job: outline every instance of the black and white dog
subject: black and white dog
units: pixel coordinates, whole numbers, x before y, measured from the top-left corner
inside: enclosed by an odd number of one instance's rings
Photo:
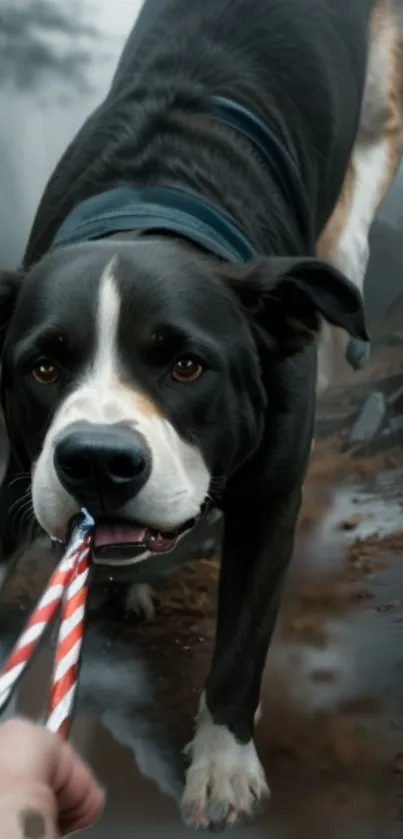
[[[172,550],[211,503],[222,508],[225,522],[215,651],[192,745],[183,802],[184,818],[196,828],[230,824],[251,813],[268,788],[252,739],[263,670],[292,551],[302,489],[314,433],[317,362],[315,340],[324,321],[350,334],[349,356],[358,365],[366,354],[367,339],[361,293],[368,255],[368,230],[399,163],[402,141],[402,28],[393,1],[377,0],[147,0],[140,38],[135,27],[106,99],[85,124],[62,159],[45,191],[32,231],[21,274],[1,276],[2,400],[10,442],[10,456],[0,498],[3,561],[13,553],[24,535],[24,500],[31,492],[34,517],[49,537],[64,541],[72,518],[83,505],[96,517],[95,555],[99,562],[132,563]]]

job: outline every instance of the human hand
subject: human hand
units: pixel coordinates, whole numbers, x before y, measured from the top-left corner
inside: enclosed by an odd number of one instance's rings
[[[91,826],[100,817],[104,804],[104,794],[97,784],[90,771],[75,753],[71,746],[43,728],[23,719],[13,719],[0,726],[0,836],[6,839],[56,839],[68,833]]]

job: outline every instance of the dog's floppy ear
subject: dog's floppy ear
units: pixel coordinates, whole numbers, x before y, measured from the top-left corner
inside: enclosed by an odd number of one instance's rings
[[[368,340],[362,296],[355,286],[339,271],[331,265],[314,258],[296,258],[275,257],[253,263],[225,266],[225,280],[237,295],[243,307],[256,323],[270,335],[281,355],[290,355],[299,351],[315,340],[320,330],[321,318],[345,330],[354,338]]]
[[[23,274],[19,272],[15,272],[4,270],[0,270],[0,357],[2,352],[6,335],[14,310],[22,283],[23,278]]]

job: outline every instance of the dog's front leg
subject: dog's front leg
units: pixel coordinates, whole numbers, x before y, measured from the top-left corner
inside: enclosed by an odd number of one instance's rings
[[[225,510],[225,525],[215,649],[211,671],[201,702],[195,737],[188,748],[191,763],[187,773],[182,808],[186,822],[196,828],[217,828],[235,823],[240,817],[252,815],[259,804],[268,794],[264,771],[258,758],[253,739],[254,726],[259,707],[261,683],[268,648],[277,617],[285,573],[292,554],[301,493],[299,488],[285,498],[273,499],[263,493],[231,499]]]

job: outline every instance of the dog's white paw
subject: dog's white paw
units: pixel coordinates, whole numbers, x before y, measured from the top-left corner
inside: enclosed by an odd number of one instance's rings
[[[270,793],[266,783],[265,774],[252,740],[246,744],[240,744],[225,726],[214,724],[206,707],[201,713],[199,723],[194,740],[186,749],[192,758],[192,762],[186,774],[186,785],[182,800],[182,814],[186,823],[196,829],[217,829],[232,825],[243,818],[253,816],[263,801],[269,797]]]
[[[151,586],[145,583],[131,585],[126,602],[126,611],[133,613],[140,619],[150,622],[155,618],[155,606],[154,601],[155,593]]]

